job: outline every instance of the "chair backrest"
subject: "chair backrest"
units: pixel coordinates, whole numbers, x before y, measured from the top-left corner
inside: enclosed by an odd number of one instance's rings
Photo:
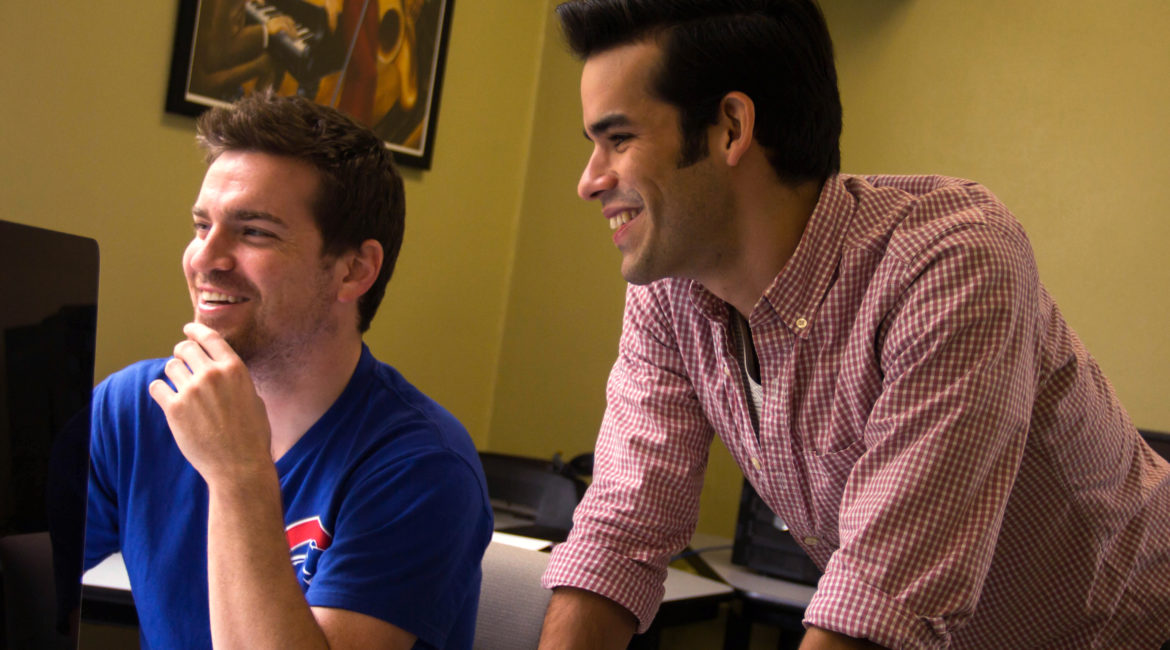
[[[514,547],[492,541],[487,548],[482,562],[483,572],[474,645],[475,650],[521,650],[537,647],[544,615],[552,592],[541,587],[540,580],[549,560],[547,553]]]
[[[1152,449],[1168,461],[1170,461],[1170,434],[1147,430],[1139,430],[1139,432]]]
[[[10,650],[69,648],[76,647],[72,635],[57,632],[57,605],[50,537],[47,532],[14,535],[0,538],[0,568],[3,578],[6,637],[7,646]]]
[[[584,482],[559,471],[550,461],[527,457],[487,452],[479,452],[484,471],[492,504],[497,513],[505,512],[529,521],[534,526],[568,532],[572,525],[572,514],[586,487]]]

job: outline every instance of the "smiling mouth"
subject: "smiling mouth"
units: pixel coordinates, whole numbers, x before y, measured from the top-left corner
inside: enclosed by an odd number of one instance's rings
[[[617,230],[618,228],[634,219],[638,214],[639,210],[629,209],[620,212],[613,216],[608,218],[609,226],[611,230]]]
[[[243,297],[227,295],[222,293],[207,291],[200,291],[199,298],[201,303],[211,305],[226,305],[243,303],[249,299]]]

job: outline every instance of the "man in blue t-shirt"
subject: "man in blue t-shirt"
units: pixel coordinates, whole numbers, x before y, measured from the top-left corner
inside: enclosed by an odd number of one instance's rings
[[[480,561],[491,536],[492,517],[481,467],[469,436],[455,418],[370,354],[362,341],[392,272],[403,234],[403,185],[380,138],[333,110],[299,98],[254,94],[229,107],[212,109],[199,118],[197,139],[207,154],[209,167],[192,211],[195,233],[182,258],[195,315],[170,358],[140,362],[110,376],[95,391],[85,566],[120,550],[129,574],[145,647],[348,648],[471,648],[480,583]]]

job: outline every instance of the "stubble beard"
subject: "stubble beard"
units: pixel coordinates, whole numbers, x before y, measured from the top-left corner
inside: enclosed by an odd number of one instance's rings
[[[290,322],[282,323],[281,329],[275,329],[267,324],[256,314],[252,314],[244,323],[230,330],[221,329],[212,323],[204,323],[219,333],[248,368],[255,381],[276,380],[290,372],[295,372],[307,353],[317,341],[325,340],[337,332],[338,326],[333,320],[330,307],[332,303],[328,277],[323,274],[317,277],[317,286],[306,310],[290,316]],[[197,322],[204,322],[197,316]]]

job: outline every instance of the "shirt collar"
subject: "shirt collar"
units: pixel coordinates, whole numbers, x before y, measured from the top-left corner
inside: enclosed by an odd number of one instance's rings
[[[796,336],[803,337],[809,332],[837,269],[844,240],[856,210],[856,200],[846,188],[846,177],[834,175],[824,183],[816,206],[806,226],[796,250],[764,293],[748,320],[752,326],[760,325],[773,318],[779,318]],[[692,304],[709,319],[723,321],[727,318],[729,307],[698,283],[691,280],[690,293]]]

